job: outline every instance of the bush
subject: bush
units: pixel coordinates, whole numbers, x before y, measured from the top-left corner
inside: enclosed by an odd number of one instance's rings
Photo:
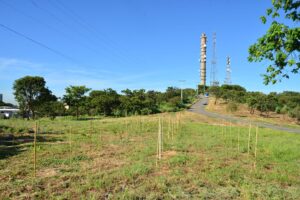
[[[238,110],[238,106],[237,103],[233,102],[229,102],[227,105],[226,110],[230,112],[236,112]]]
[[[299,122],[300,120],[300,106],[298,106],[296,107],[289,112],[289,116],[293,118],[296,118]]]
[[[280,113],[283,114],[287,114],[289,112],[289,108],[285,105],[281,108]]]
[[[279,106],[278,105],[275,109],[275,111],[277,114],[281,114],[281,109],[283,109]]]

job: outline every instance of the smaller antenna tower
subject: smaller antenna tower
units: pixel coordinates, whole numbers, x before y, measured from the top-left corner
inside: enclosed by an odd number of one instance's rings
[[[224,83],[225,84],[230,85],[231,83],[231,61],[229,55],[227,58],[226,73],[226,77]]]

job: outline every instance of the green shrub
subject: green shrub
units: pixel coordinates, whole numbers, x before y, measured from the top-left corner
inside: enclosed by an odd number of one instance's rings
[[[289,116],[293,118],[296,118],[299,122],[300,120],[300,106],[298,106],[296,107],[289,112]]]
[[[236,112],[238,110],[238,106],[237,103],[233,102],[229,102],[227,105],[226,110],[230,112]]]
[[[283,114],[287,114],[289,112],[289,108],[285,105],[280,109],[280,113]]]

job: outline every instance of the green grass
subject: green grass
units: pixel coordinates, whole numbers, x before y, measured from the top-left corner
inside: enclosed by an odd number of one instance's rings
[[[109,118],[77,121],[70,118],[59,118],[53,121],[46,119],[39,120],[40,132],[37,139],[37,175],[34,179],[33,166],[33,154],[32,133],[34,122],[15,119],[11,120],[0,120],[0,199],[158,199],[300,199],[300,135],[265,129],[259,129],[257,152],[257,159],[254,158],[255,138],[255,127],[251,130],[250,152],[248,156],[248,127],[224,126],[206,124],[199,121],[191,120],[192,116],[188,114],[183,114],[177,129],[176,121],[179,117],[174,114],[121,118]],[[158,121],[158,116],[163,117],[163,150],[162,159],[157,162],[156,157]],[[174,123],[174,136],[169,131],[169,119]],[[240,130],[240,151],[238,151],[238,134]],[[256,159],[256,168],[253,167]]]

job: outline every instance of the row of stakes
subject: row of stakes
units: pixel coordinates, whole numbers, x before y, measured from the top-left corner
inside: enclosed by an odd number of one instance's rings
[[[158,121],[158,131],[157,146],[156,165],[158,165],[159,160],[163,159],[162,158],[163,148],[163,124],[161,119],[159,116]],[[36,148],[37,140],[37,135],[39,131],[38,123],[36,120],[34,129],[33,150],[33,161],[34,161],[33,165],[34,173],[34,177],[36,177],[36,168],[37,152]],[[168,129],[167,133],[168,133],[167,137],[173,139],[174,133],[174,132],[179,130],[178,129],[180,124],[180,116],[179,118],[177,114],[176,116],[176,120],[175,122],[169,118]],[[256,168],[257,148],[258,138],[258,127],[256,126],[255,136],[255,140],[254,157],[255,158],[253,166]],[[252,126],[253,125],[249,124],[247,151],[248,158],[249,157],[250,151],[251,131]],[[240,150],[240,130],[239,128],[238,135],[238,153]],[[71,138],[69,138],[69,146],[71,152]],[[224,133],[224,125],[220,125],[222,126],[222,136]],[[71,137],[72,128],[70,127],[69,133],[70,131],[69,137]],[[90,125],[91,126],[90,131],[91,134],[92,130],[92,121]],[[231,122],[230,124],[230,130],[231,128]],[[127,127],[127,122],[126,125]]]

